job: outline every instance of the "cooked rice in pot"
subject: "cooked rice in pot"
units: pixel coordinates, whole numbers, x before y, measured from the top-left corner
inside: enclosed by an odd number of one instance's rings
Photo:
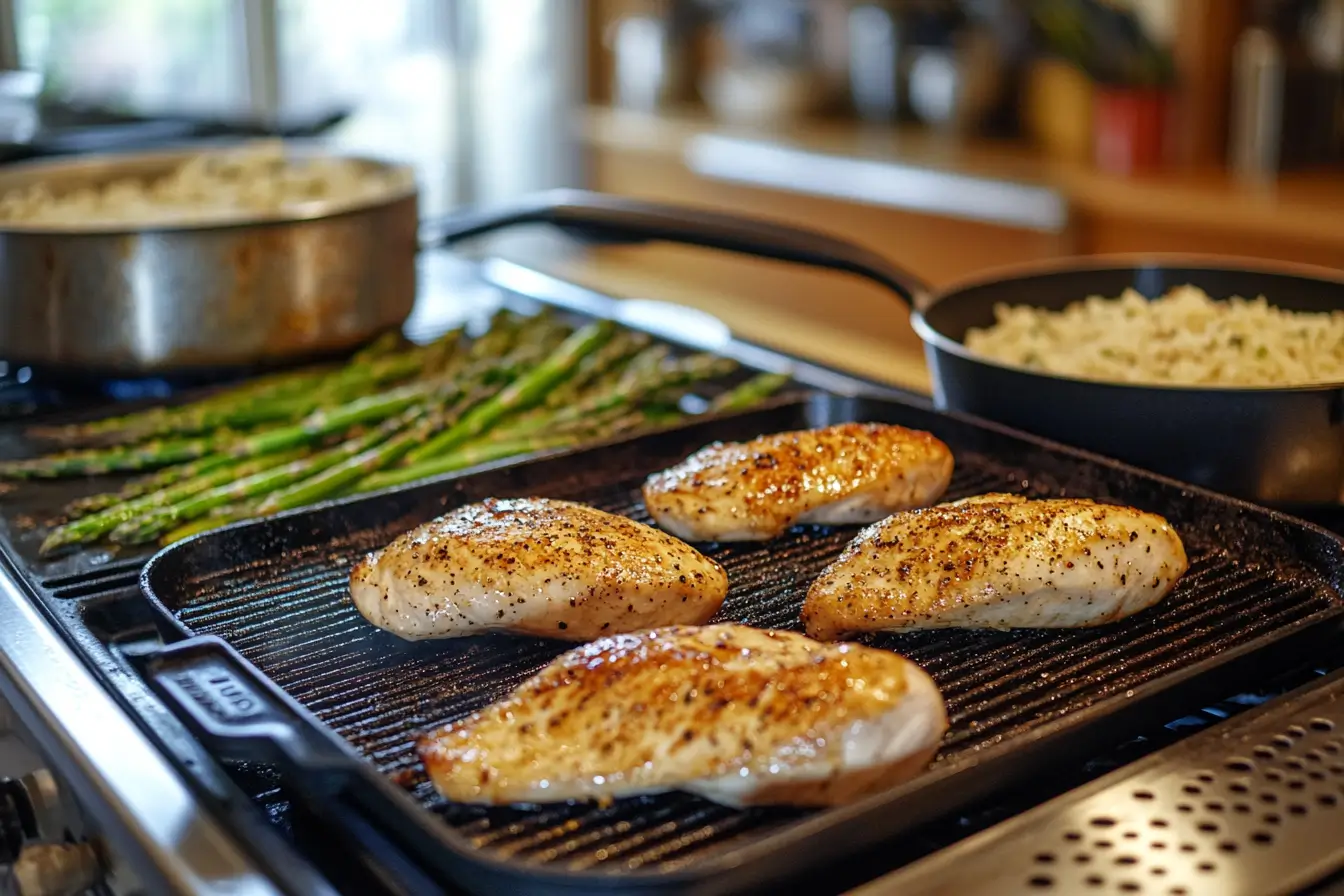
[[[1318,313],[1289,311],[1271,306],[1264,297],[1215,301],[1202,290],[1189,285],[1171,289],[1163,296],[1150,302],[1131,288],[1115,299],[1093,296],[1055,312],[1026,306],[995,305],[995,325],[968,330],[964,344],[976,354],[1010,365],[1081,379],[1147,384],[1232,386],[1284,386],[1344,382],[1344,311]]]
[[[154,180],[128,176],[55,194],[46,182],[38,182],[0,195],[0,226],[6,223],[32,225],[80,227],[125,225],[138,227],[235,222],[257,215],[300,213],[313,202],[352,204],[378,200],[414,185],[405,170],[374,168],[354,159],[337,156],[291,157],[282,141],[267,140],[196,154]]]

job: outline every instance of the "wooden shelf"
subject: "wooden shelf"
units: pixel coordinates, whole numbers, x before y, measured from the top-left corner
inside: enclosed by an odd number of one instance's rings
[[[581,111],[575,124],[588,146],[594,187],[615,193],[738,211],[831,231],[874,248],[938,287],[973,272],[1009,263],[1099,251],[1196,251],[1287,258],[1344,268],[1344,174],[1293,175],[1266,191],[1240,185],[1212,168],[1125,179],[1106,176],[1082,166],[1051,162],[1023,144],[990,141],[950,142],[917,130],[870,129],[842,122],[812,122],[766,132],[725,128],[694,112],[651,117],[595,106]],[[927,392],[930,386],[921,346],[894,297],[869,283],[827,273],[676,246],[612,246],[536,266],[613,295],[662,299],[711,312],[745,338],[895,385]],[[687,148],[705,136],[729,137],[832,159],[847,159],[947,173],[992,188],[995,184],[1034,187],[1059,195],[1069,211],[1059,232],[948,218],[846,198],[825,198],[825,184],[797,183],[791,191],[715,180],[695,174],[686,164]],[[515,260],[537,263],[525,254]]]
[[[1131,177],[1110,176],[1083,165],[1050,161],[1025,144],[1002,141],[954,141],[917,129],[872,128],[849,122],[812,121],[766,131],[737,129],[717,124],[702,113],[686,112],[654,116],[590,105],[580,113],[578,127],[585,142],[600,149],[684,160],[690,141],[705,135],[728,135],[832,157],[890,163],[1017,184],[1035,185],[1058,191],[1075,215],[1104,220],[1115,218],[1238,237],[1242,241],[1258,238],[1315,244],[1324,250],[1344,252],[1344,172],[1293,173],[1266,187],[1239,183],[1224,171],[1206,166]]]

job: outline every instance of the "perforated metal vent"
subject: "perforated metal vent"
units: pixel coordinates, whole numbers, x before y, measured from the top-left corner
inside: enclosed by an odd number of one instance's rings
[[[929,893],[1002,894],[1160,894],[1164,896],[1265,896],[1296,891],[1344,865],[1344,671],[1203,732],[858,890],[854,896],[910,896]]]

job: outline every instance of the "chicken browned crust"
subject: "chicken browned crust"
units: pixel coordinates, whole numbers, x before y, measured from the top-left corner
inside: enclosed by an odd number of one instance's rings
[[[807,632],[814,637],[829,640],[860,632],[953,627],[998,629],[1096,626],[1124,618],[1162,601],[1189,565],[1180,536],[1162,516],[1133,508],[1081,499],[1030,500],[1020,496],[994,494],[901,513],[864,529],[810,587],[801,613]]]
[[[699,624],[710,620],[727,594],[727,576],[721,566],[676,538],[630,519],[573,502],[542,498],[488,499],[458,508],[405,534],[359,562],[351,573],[350,592],[357,609],[373,624],[409,640],[464,636],[500,631],[576,640],[670,624]]]
[[[950,449],[931,434],[899,426],[870,423],[846,423],[825,428],[778,433],[739,443],[715,443],[699,450],[679,464],[648,477],[643,489],[644,504],[656,523],[665,530],[690,541],[739,541],[772,539],[798,524],[858,524],[874,522],[897,510],[923,506],[938,499],[948,487],[954,466]]]
[[[674,627],[604,638],[561,655],[499,702],[422,738],[418,747],[431,781],[444,797],[459,802],[506,804],[621,797],[680,789],[729,805],[772,804],[825,805],[847,802],[906,780],[924,769],[948,727],[944,706],[934,682],[913,663],[891,652],[849,644],[822,644],[799,634],[724,624],[701,627]]]

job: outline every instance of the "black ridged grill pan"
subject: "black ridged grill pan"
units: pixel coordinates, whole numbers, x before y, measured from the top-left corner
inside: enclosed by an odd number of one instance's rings
[[[164,550],[147,567],[141,580],[169,639],[188,639],[143,662],[145,674],[202,738],[224,756],[278,763],[298,797],[319,801],[321,815],[357,849],[388,852],[432,881],[451,878],[478,892],[586,892],[659,888],[708,893],[771,886],[792,873],[867,847],[1003,787],[1047,773],[1054,758],[1125,737],[1194,701],[1236,691],[1339,627],[1344,546],[1334,535],[1295,520],[997,428],[896,403],[816,397],[653,435],[215,531]],[[952,727],[932,770],[909,785],[846,808],[826,811],[730,810],[690,796],[674,795],[532,810],[446,806],[426,783],[412,747],[418,733],[495,700],[572,644],[504,635],[408,644],[365,623],[347,599],[347,573],[355,558],[453,506],[491,496],[540,495],[578,500],[647,521],[637,490],[644,477],[709,442],[852,419],[894,422],[932,431],[952,447],[958,465],[948,499],[991,491],[1118,500],[1166,515],[1185,540],[1192,567],[1166,602],[1129,620],[1099,629],[1005,633],[948,631],[870,637],[866,642],[903,653],[932,673],[948,703]],[[801,528],[774,542],[707,548],[729,573],[731,592],[719,618],[765,627],[798,628],[798,609],[808,584],[856,532],[856,528]]]

